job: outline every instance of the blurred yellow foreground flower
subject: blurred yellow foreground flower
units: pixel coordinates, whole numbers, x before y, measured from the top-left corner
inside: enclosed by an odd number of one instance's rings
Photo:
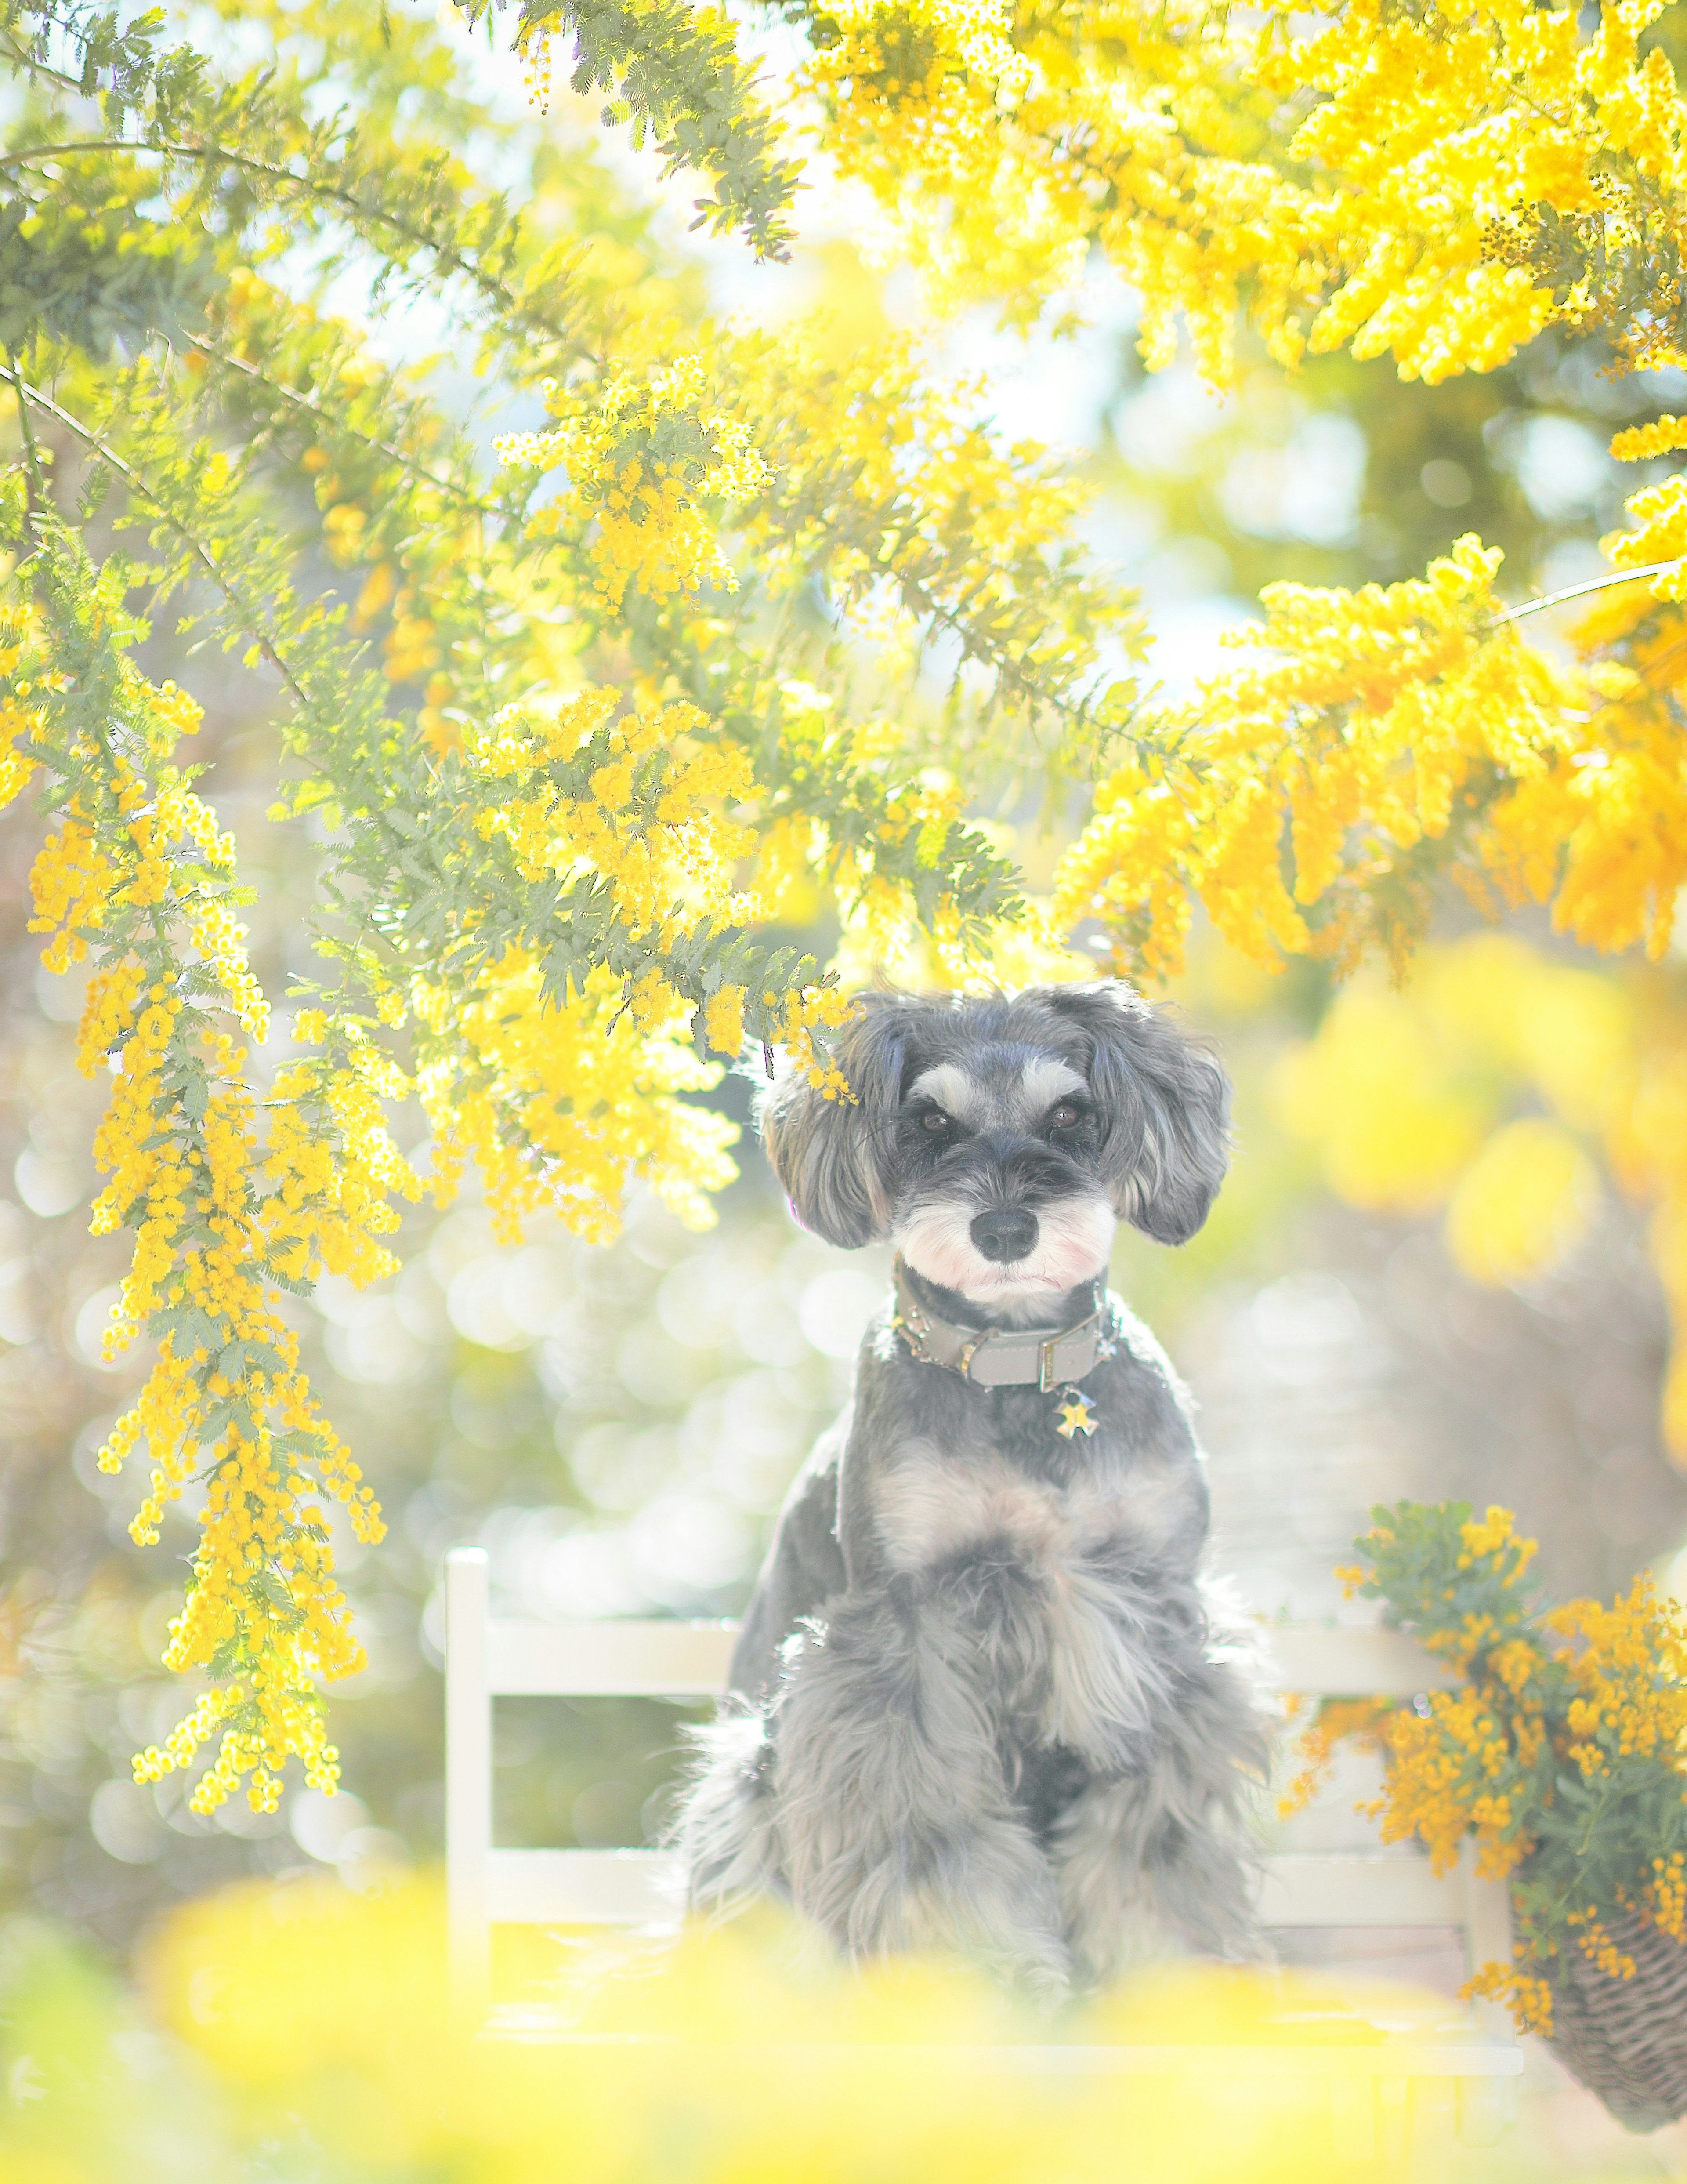
[[[1191,1967],[1155,1975],[1055,2025],[1029,2017],[969,1970],[908,1963],[851,1975],[809,1960],[779,1920],[582,1958],[550,1987],[554,2031],[543,2040],[487,2039],[452,2010],[444,1978],[442,1904],[431,1886],[412,1882],[359,1898],[331,1883],[247,1887],[188,1907],[165,1928],[143,1965],[145,2015],[43,1936],[14,1928],[0,1956],[5,2098],[0,2096],[0,2178],[20,2184],[1333,2184],[1356,2177],[1479,2184],[1529,2174],[1506,2153],[1456,2147],[1450,2131],[1376,2131],[1364,2048],[1383,2036],[1433,2033],[1448,2005],[1394,1988],[1355,1996],[1303,1978]],[[1096,2066],[1112,2044],[1153,2044],[1166,2064],[1150,2074]],[[1256,2051],[1215,2069],[1213,2045]],[[1309,2068],[1311,2047],[1337,2050],[1325,2068]]]

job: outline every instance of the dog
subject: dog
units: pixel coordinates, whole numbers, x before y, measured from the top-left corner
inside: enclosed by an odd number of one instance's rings
[[[800,1224],[838,1246],[894,1242],[894,1297],[864,1337],[849,1409],[821,1440],[790,1490],[734,1650],[727,1702],[701,1746],[676,1830],[694,1908],[723,1914],[760,1895],[784,1896],[855,1958],[931,1948],[965,1952],[1041,1997],[1101,1985],[1133,1964],[1176,1954],[1256,1958],[1246,1825],[1265,1760],[1265,1726],[1241,1643],[1219,1629],[1203,1569],[1209,1500],[1186,1396],[1154,1338],[1104,1285],[1117,1221],[1175,1245],[1200,1229],[1228,1167],[1229,1085],[1211,1055],[1121,982],[1046,986],[988,1000],[866,993],[838,1052],[852,1096],[831,1099],[796,1072],[769,1086],[759,1117],[764,1145]]]

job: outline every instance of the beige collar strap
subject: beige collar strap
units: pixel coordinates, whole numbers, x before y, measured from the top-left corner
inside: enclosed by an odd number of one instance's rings
[[[1098,1307],[1083,1321],[1065,1329],[967,1328],[941,1318],[917,1302],[899,1257],[893,1268],[898,1307],[892,1324],[915,1360],[955,1371],[977,1386],[1035,1385],[1046,1394],[1084,1378],[1099,1361],[1116,1354],[1117,1334],[1112,1301],[1104,1292]]]

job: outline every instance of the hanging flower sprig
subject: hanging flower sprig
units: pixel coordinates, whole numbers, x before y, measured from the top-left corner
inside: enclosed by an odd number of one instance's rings
[[[398,1219],[388,1194],[417,1186],[386,1135],[378,1103],[393,1067],[340,1067],[329,1087],[303,1062],[277,1076],[264,1145],[248,1051],[268,1030],[269,1006],[247,959],[231,840],[173,760],[178,739],[198,727],[198,709],[174,685],[153,686],[134,669],[116,578],[97,580],[73,541],[42,522],[34,557],[33,613],[0,647],[0,725],[8,734],[8,783],[14,791],[39,768],[64,817],[43,845],[32,873],[33,930],[44,933],[49,968],[92,962],[78,1043],[84,1072],[111,1072],[113,1091],[94,1148],[107,1181],[92,1209],[95,1233],[134,1229],[135,1251],[103,1342],[111,1357],[145,1334],[158,1345],[149,1378],[98,1456],[109,1473],[144,1446],[151,1481],[131,1529],[139,1544],[156,1541],[169,1505],[201,1486],[200,1535],[165,1665],[209,1672],[212,1683],[170,1736],[136,1760],[141,1781],[190,1765],[213,1739],[217,1747],[190,1801],[202,1813],[222,1802],[243,1777],[254,1808],[274,1810],[288,1756],[300,1757],[311,1785],[331,1791],[339,1771],[317,1702],[316,1682],[354,1672],[364,1661],[337,1580],[325,1504],[337,1502],[360,1540],[381,1536],[380,1509],[299,1370],[298,1338],[276,1308],[277,1290],[303,1290],[325,1266],[364,1281],[394,1266],[380,1239]]]

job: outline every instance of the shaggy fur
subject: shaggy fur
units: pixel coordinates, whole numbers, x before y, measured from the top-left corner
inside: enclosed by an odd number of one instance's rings
[[[1240,1649],[1217,1636],[1200,1569],[1209,1503],[1186,1398],[1153,1337],[1115,1301],[1118,1346],[1082,1383],[1097,1416],[1094,1437],[1058,1435],[1061,1397],[1026,1384],[986,1388],[911,1357],[888,1310],[865,1336],[850,1410],[818,1445],[789,1494],[733,1657],[729,1706],[708,1730],[679,1829],[694,1903],[721,1908],[760,1893],[785,1894],[852,1955],[959,1947],[1049,1997],[1167,1952],[1255,1954],[1243,1822],[1264,1738]],[[856,1104],[828,1102],[796,1077],[771,1087],[761,1117],[765,1145],[803,1225],[842,1246],[894,1239],[921,1307],[963,1326],[1068,1327],[1094,1310],[1117,1218],[1175,1245],[1200,1227],[1227,1166],[1228,1085],[1210,1055],[1122,985],[1083,985],[983,1001],[869,994],[842,1049]]]

